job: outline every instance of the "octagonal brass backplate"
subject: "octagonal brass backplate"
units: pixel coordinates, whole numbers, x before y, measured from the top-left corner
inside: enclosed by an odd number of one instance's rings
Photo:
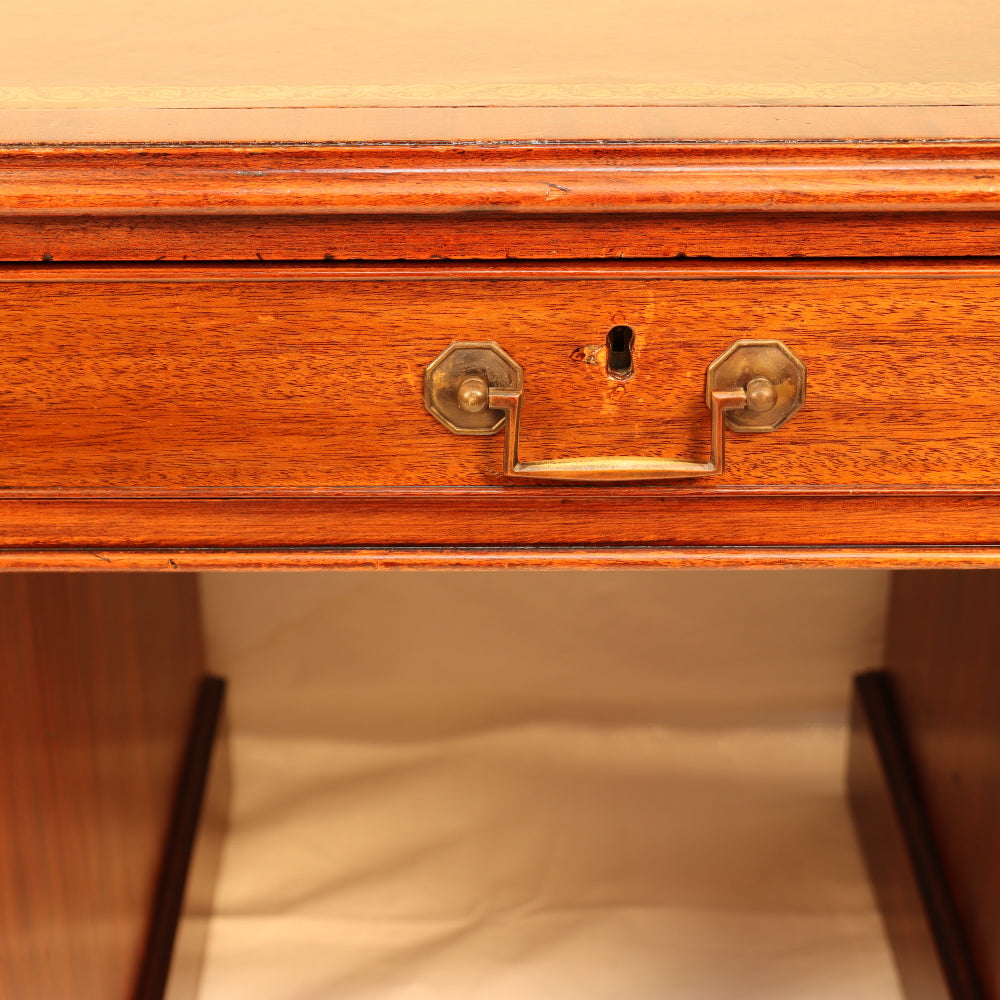
[[[774,404],[764,412],[756,412],[749,408],[727,411],[725,417],[726,425],[732,430],[742,432],[765,432],[777,429],[801,408],[805,400],[806,367],[785,344],[776,340],[738,340],[708,367],[706,383],[706,402],[713,390],[746,389],[748,384],[755,379],[766,379],[774,389]]]
[[[467,412],[458,405],[458,389],[466,378],[481,377],[491,388],[523,389],[523,369],[495,342],[454,342],[426,367],[424,383],[424,399],[427,410],[454,433],[465,435],[490,435],[498,432],[507,418],[505,410],[485,409],[479,412]]]

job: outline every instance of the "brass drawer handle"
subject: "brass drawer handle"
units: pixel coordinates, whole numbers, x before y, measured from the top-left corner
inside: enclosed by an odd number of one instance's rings
[[[722,472],[725,464],[723,416],[726,410],[746,407],[747,395],[744,390],[710,392],[711,430],[710,458],[706,462],[626,456],[608,456],[585,458],[560,458],[537,461],[522,461],[518,458],[521,406],[524,389],[515,390],[490,388],[488,392],[489,408],[507,410],[504,446],[504,472],[505,476],[590,482],[606,482],[640,480],[646,481],[700,477]]]
[[[725,471],[725,427],[742,432],[766,432],[779,428],[804,404],[805,367],[786,346],[777,341],[738,340],[708,367],[706,378],[706,402],[710,411],[710,454],[707,462],[634,456],[609,456],[521,461],[518,456],[523,395],[523,370],[495,343],[455,343],[429,365],[425,374],[425,403],[429,411],[454,432],[462,434],[492,434],[505,427],[504,476],[582,482],[648,481],[697,478]]]

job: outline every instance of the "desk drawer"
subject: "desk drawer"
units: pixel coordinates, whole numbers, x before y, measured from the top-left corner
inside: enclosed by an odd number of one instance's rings
[[[496,341],[524,368],[525,392],[521,450],[524,459],[626,454],[705,459],[709,448],[704,373],[708,364],[739,338],[780,339],[808,368],[806,406],[773,434],[726,433],[728,466],[722,475],[687,482],[684,488],[708,493],[729,487],[994,486],[999,482],[1000,424],[993,417],[1000,321],[1000,270],[991,265],[696,265],[632,266],[607,267],[379,267],[6,270],[1,285],[0,483],[6,491],[283,491],[404,488],[552,488],[502,476],[502,437],[457,437],[426,413],[422,378],[426,365],[453,341]],[[610,328],[624,325],[634,330],[633,375],[624,381],[608,375],[605,345]],[[629,488],[670,490],[674,484]]]

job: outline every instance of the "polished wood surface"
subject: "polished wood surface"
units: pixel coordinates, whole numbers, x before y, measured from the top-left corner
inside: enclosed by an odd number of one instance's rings
[[[0,414],[0,567],[104,570],[353,566],[855,565],[996,566],[1000,560],[999,434],[992,422],[1000,280],[1000,147],[995,143],[842,144],[534,144],[16,148],[0,149]],[[13,959],[0,974],[26,977],[42,943],[63,951],[35,997],[124,997],[134,981],[166,815],[196,674],[163,668],[163,655],[195,642],[184,628],[162,639],[163,615],[134,642],[157,639],[155,702],[129,696],[166,720],[159,770],[124,771],[102,817],[144,804],[144,826],[127,844],[136,865],[131,885],[101,894],[86,864],[52,869],[68,851],[125,851],[117,833],[85,833],[76,841],[30,836],[48,816],[76,825],[99,794],[101,774],[61,785],[50,780],[49,682],[25,636],[53,618],[47,597],[23,598],[8,623],[23,645],[5,704],[41,706],[10,721],[31,766],[0,779],[15,818],[0,846],[23,854],[28,881],[8,882],[0,896]],[[958,910],[989,983],[997,982],[997,687],[984,664],[997,658],[982,624],[997,609],[960,581],[943,614],[898,590],[890,660]],[[511,485],[499,475],[501,439],[456,438],[423,411],[424,366],[453,340],[497,340],[526,368],[525,458],[638,452],[697,459],[707,450],[704,368],[739,337],[784,339],[808,367],[807,407],[775,435],[728,435],[728,472],[705,483],[602,488]],[[52,696],[69,733],[86,691],[74,666],[124,612],[98,609],[58,651],[70,677]],[[601,353],[609,327],[625,323],[636,329],[635,377],[625,383],[608,378]],[[129,926],[91,942],[108,898]],[[122,684],[97,701],[105,675],[94,685],[96,712],[118,705]],[[942,684],[939,663],[972,664],[960,680]],[[40,576],[39,596],[73,585]],[[902,610],[921,625],[906,640]],[[14,577],[13,594],[33,592],[25,577]],[[136,599],[119,589],[107,609]]]
[[[164,554],[153,563],[165,569],[181,565],[171,551],[192,548],[230,554],[235,564],[275,557],[295,560],[297,549],[309,549],[314,566],[322,550],[331,550],[331,561],[358,559],[357,549],[407,548],[399,557],[412,560],[428,550],[457,547],[481,551],[487,564],[502,562],[508,548],[543,546],[546,562],[581,546],[652,547],[639,557],[684,562],[687,547],[729,551],[728,562],[742,549],[748,561],[754,558],[751,548],[815,548],[813,558],[821,558],[828,547],[843,549],[874,547],[877,561],[917,559],[927,546],[931,560],[987,562],[1000,550],[1000,499],[994,491],[806,491],[730,490],[707,494],[686,489],[538,488],[485,491],[390,491],[322,497],[266,495],[255,497],[121,497],[0,499],[5,558],[102,570],[130,557],[119,549]],[[202,565],[226,565],[209,557]]]
[[[1000,448],[1000,433],[985,416],[993,403],[994,341],[1000,302],[1000,268],[993,264],[714,264],[673,262],[655,265],[451,266],[45,269],[0,271],[4,337],[0,347],[5,446],[0,456],[0,479],[8,497],[23,492],[94,494],[271,491],[505,486],[499,437],[458,438],[425,414],[422,393],[424,367],[454,340],[495,340],[525,368],[524,460],[603,454],[702,458],[709,447],[703,373],[738,338],[781,339],[808,367],[807,406],[779,431],[764,435],[727,434],[727,471],[686,487],[692,493],[716,494],[721,487],[998,487],[1000,481],[985,455]],[[623,382],[606,371],[606,331],[623,322],[635,330],[634,376]],[[607,528],[593,540],[624,541]]]
[[[373,569],[395,570],[513,568],[597,570],[601,569],[716,568],[796,568],[892,569],[901,567],[942,568],[988,568],[1000,561],[1000,547],[987,548],[972,546],[940,547],[821,546],[775,547],[690,546],[674,547],[640,546],[629,547],[613,546],[568,547],[537,545],[520,547],[450,546],[432,547],[330,547],[318,549],[284,547],[239,549],[184,549],[158,548],[136,549],[0,549],[0,570],[37,571],[57,566],[65,570],[115,572],[136,570],[157,571]]]
[[[557,214],[767,211],[771,213],[834,211],[868,212],[997,211],[1000,207],[1000,145],[994,142],[826,143],[589,143],[475,143],[262,145],[34,146],[0,148],[0,210],[4,216],[66,215],[137,216],[163,215],[418,214],[478,211]]]
[[[984,565],[1000,546],[1000,484],[992,478],[991,384],[997,276],[996,250],[997,143],[576,143],[24,148],[2,150],[0,253],[42,264],[8,264],[1,273],[9,380],[1,397],[8,435],[0,558],[8,565],[208,566],[227,550],[239,565],[363,565],[443,559],[457,545],[464,561],[549,563],[599,545],[598,564],[775,562],[877,563],[926,557],[938,565]],[[526,458],[605,452],[697,457],[706,446],[701,381],[706,363],[739,336],[779,336],[800,353],[810,370],[807,407],[773,436],[730,435],[726,476],[698,483],[593,489],[509,484],[499,476],[499,440],[456,438],[423,413],[419,397],[423,366],[452,339],[497,339],[529,368],[524,445]],[[603,372],[601,349],[608,328],[623,322],[635,325],[639,348],[635,378],[617,384]],[[176,263],[128,267],[150,257]],[[586,404],[568,404],[567,386]]]
[[[987,996],[1000,998],[1000,669],[1000,573],[980,572],[896,573],[889,612],[886,661],[929,812],[931,824]]]
[[[827,567],[845,569],[897,569],[903,567],[976,569],[995,566],[1000,558],[1000,546],[927,546],[891,547],[873,545],[833,546],[740,547],[723,545],[662,547],[653,545],[619,546],[612,545],[571,547],[551,545],[505,546],[398,546],[393,548],[336,546],[322,548],[286,547],[231,549],[192,548],[0,549],[0,570],[39,571],[57,566],[66,570],[112,572],[136,570],[192,570],[441,569],[682,569],[691,568],[778,569]]]
[[[48,262],[87,261],[316,261],[458,259],[609,259],[722,257],[727,258],[1000,255],[1000,214],[985,212],[783,213],[747,212],[519,214],[515,219],[501,212],[478,211],[451,215],[418,214],[358,215],[198,215],[180,214],[125,216],[0,216],[0,260]]]
[[[202,670],[195,581],[191,575],[34,575],[0,574],[0,713],[4,766],[0,770],[0,859],[0,996],[17,1000],[131,1000],[139,972],[169,819]]]

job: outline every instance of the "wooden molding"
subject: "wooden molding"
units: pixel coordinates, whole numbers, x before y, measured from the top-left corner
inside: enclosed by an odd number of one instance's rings
[[[350,214],[527,213],[791,212],[988,211],[1000,208],[1000,144],[991,142],[836,143],[643,143],[431,144],[88,146],[6,147],[0,151],[0,214],[17,216],[114,215]]]
[[[887,546],[772,547],[700,546],[673,547],[641,546],[574,547],[541,545],[516,547],[467,546],[409,547],[370,547],[199,549],[157,548],[140,549],[80,548],[0,549],[0,571],[39,571],[49,570],[114,572],[135,570],[196,571],[232,570],[477,569],[492,568],[573,569],[739,568],[748,569],[823,568],[894,569],[906,567],[960,569],[980,569],[1000,566],[1000,546]]]
[[[481,546],[489,550],[507,550],[545,544],[557,549],[593,546],[650,549],[668,553],[684,547],[741,549],[768,548],[854,547],[863,539],[868,545],[887,549],[937,547],[995,551],[1000,543],[1000,501],[971,491],[943,495],[851,495],[850,489],[827,497],[721,494],[693,503],[690,494],[667,495],[654,491],[628,498],[608,497],[593,489],[589,495],[568,497],[557,490],[528,489],[428,498],[415,491],[407,495],[366,495],[363,491],[335,498],[163,499],[140,501],[125,498],[0,500],[0,522],[4,527],[2,553],[18,550],[93,550],[95,565],[104,551],[200,549],[219,551],[292,549],[335,550],[377,547],[413,549]]]
[[[899,277],[916,278],[1000,277],[1000,259],[990,257],[978,258],[932,259],[901,257],[881,260],[824,259],[756,261],[670,260],[646,261],[599,260],[535,262],[529,261],[473,261],[295,262],[201,263],[177,262],[130,266],[126,263],[11,263],[0,266],[0,285],[9,283],[192,284],[233,283],[399,281],[443,282],[461,280],[560,281],[608,280],[695,281],[710,279],[768,279],[829,280]]]
[[[932,211],[928,212],[742,212],[568,213],[564,214],[483,212],[410,215],[293,214],[189,215],[0,216],[0,260],[14,262],[190,262],[357,261],[633,259],[899,257],[1000,256],[1000,212]]]

